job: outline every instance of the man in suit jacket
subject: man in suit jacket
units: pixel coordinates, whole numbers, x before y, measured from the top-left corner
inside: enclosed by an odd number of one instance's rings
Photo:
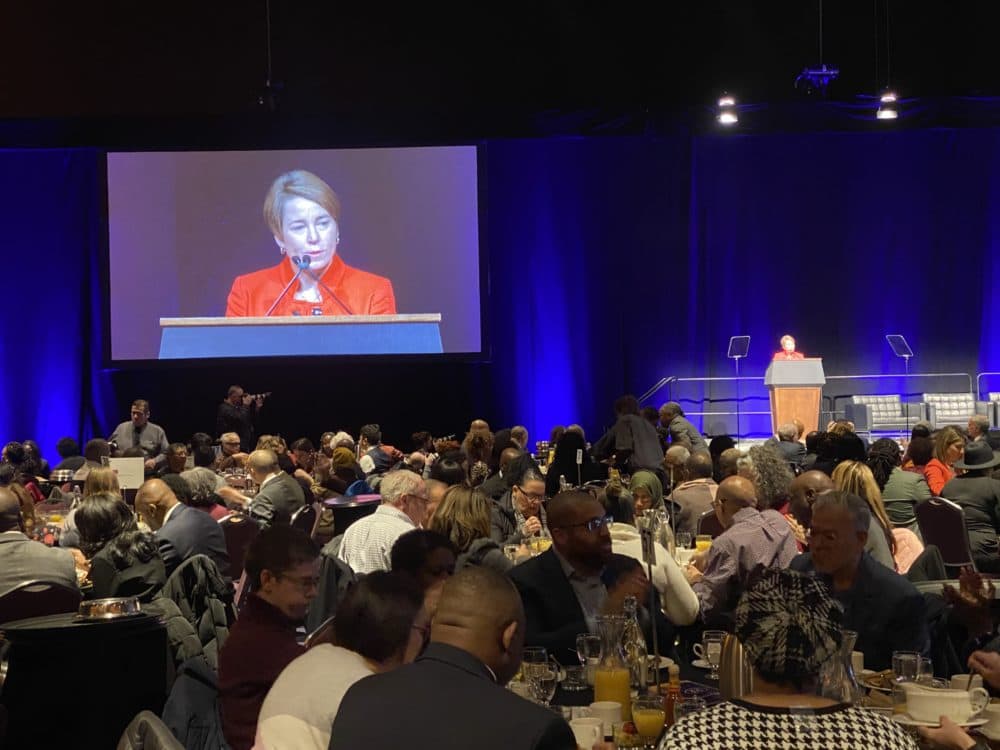
[[[391,747],[444,750],[575,750],[577,744],[565,720],[503,688],[520,666],[526,620],[517,592],[505,577],[480,565],[463,570],[446,581],[432,626],[430,644],[414,663],[363,679],[352,686],[344,696],[333,724],[330,743],[331,750],[346,748],[387,748]]]
[[[247,469],[252,479],[259,487],[257,495],[249,502],[249,514],[265,526],[278,523],[289,523],[292,514],[305,504],[305,494],[297,480],[279,467],[277,455],[272,451],[264,448],[251,453],[247,461]]]
[[[797,466],[801,467],[806,455],[806,450],[804,445],[797,440],[798,430],[797,426],[792,423],[788,423],[778,426],[777,437],[778,439],[772,442],[783,456],[790,466]]]
[[[19,585],[32,581],[43,581],[55,583],[73,589],[79,589],[73,556],[67,549],[51,548],[41,543],[30,540],[25,534],[18,498],[8,489],[0,487],[0,596],[7,594]]]
[[[168,577],[178,565],[194,555],[203,554],[212,559],[223,577],[230,576],[230,562],[223,532],[217,522],[208,514],[185,505],[179,501],[176,495],[162,479],[151,479],[143,484],[136,495],[135,506],[138,514],[154,532]]]
[[[859,634],[854,648],[864,653],[866,667],[877,670],[889,668],[893,651],[928,651],[929,640],[925,599],[908,580],[874,560],[865,551],[871,514],[865,500],[847,492],[829,491],[818,496],[812,507],[810,526],[810,552],[794,559],[790,567],[794,570],[817,573],[830,584],[834,596],[845,608],[843,627]]]
[[[511,569],[508,574],[521,596],[526,616],[526,644],[533,646],[543,646],[561,663],[570,663],[576,652],[575,640],[577,634],[596,631],[596,617],[605,613],[622,613],[625,595],[633,594],[641,601],[645,589],[636,578],[626,577],[609,591],[601,576],[613,556],[608,516],[600,502],[587,492],[574,490],[560,493],[549,504],[549,526],[553,541],[552,547],[542,554]]]

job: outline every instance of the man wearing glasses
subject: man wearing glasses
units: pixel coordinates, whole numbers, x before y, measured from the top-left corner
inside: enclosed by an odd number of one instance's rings
[[[648,583],[644,575],[624,576],[609,590],[602,580],[602,574],[613,555],[609,526],[613,519],[607,515],[601,503],[586,491],[571,490],[557,494],[548,504],[548,518],[553,544],[549,550],[510,570],[509,575],[521,595],[526,615],[526,645],[545,647],[559,662],[566,663],[575,658],[576,634],[596,631],[596,617],[602,614],[621,613],[626,595],[643,597]]]

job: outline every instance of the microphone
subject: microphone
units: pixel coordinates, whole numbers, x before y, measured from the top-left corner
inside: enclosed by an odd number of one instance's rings
[[[291,260],[298,270],[271,305],[263,317],[270,317],[274,310],[290,289],[308,267],[311,261],[310,256],[290,256]]]
[[[300,267],[300,272],[304,272],[311,278],[317,282],[344,311],[349,315],[353,315],[353,312],[322,280],[309,270],[311,259],[309,256],[303,256],[298,259],[293,258],[293,262]]]

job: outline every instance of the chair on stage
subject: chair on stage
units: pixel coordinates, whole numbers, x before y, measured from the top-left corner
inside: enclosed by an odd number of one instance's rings
[[[958,504],[941,497],[934,497],[917,505],[915,512],[925,546],[935,545],[940,552],[942,560],[952,577],[956,578],[962,567],[976,567],[972,555],[964,511]]]
[[[58,583],[49,581],[29,581],[19,585],[0,598],[0,624],[28,618],[56,614],[77,612],[82,597],[79,590],[69,588]]]
[[[845,418],[854,423],[857,433],[888,432],[903,432],[920,420],[928,419],[926,405],[922,403],[918,404],[902,403],[900,395],[854,395],[845,407]]]
[[[987,413],[990,419],[991,429],[1000,429],[1000,392],[988,392]]]
[[[990,406],[989,402],[977,401],[971,393],[924,393],[923,398],[928,410],[927,418],[936,429],[947,425],[966,427],[970,418],[977,414],[988,415]]]
[[[702,513],[698,520],[697,531],[697,535],[709,535],[714,539],[722,534],[724,530],[716,515],[715,510],[711,509]]]

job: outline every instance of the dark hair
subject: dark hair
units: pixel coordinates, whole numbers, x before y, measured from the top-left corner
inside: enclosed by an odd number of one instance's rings
[[[640,416],[647,421],[649,421],[654,427],[658,426],[659,420],[659,413],[657,409],[651,406],[645,406],[640,411]]]
[[[198,447],[203,446],[211,447],[214,441],[211,435],[204,432],[197,432],[192,435],[190,442],[192,450],[197,450]]]
[[[450,486],[464,483],[466,479],[466,475],[459,458],[456,458],[456,454],[448,454],[440,457],[434,462],[431,468],[429,478],[441,481]]]
[[[378,424],[367,424],[362,427],[360,431],[360,435],[367,440],[370,445],[374,445],[381,442],[382,433]]]
[[[429,441],[432,441],[432,436],[430,432],[426,431],[417,431],[412,434],[411,440],[414,451],[421,451],[425,449]]]
[[[712,438],[709,444],[709,452],[713,459],[713,463],[717,463],[718,456],[725,450],[735,447],[735,441],[730,435],[721,435]]]
[[[556,425],[551,428],[549,443],[553,445],[557,443],[558,441],[566,431],[566,427],[562,425]]]
[[[623,487],[609,485],[597,494],[597,498],[605,509],[606,514],[614,518],[616,523],[633,524],[634,520],[634,501],[630,493],[626,492]]]
[[[75,521],[80,537],[80,549],[90,560],[107,545],[111,545],[111,557],[118,569],[124,569],[137,560],[146,563],[159,554],[154,536],[139,529],[132,511],[117,494],[109,492],[99,492],[84,498],[75,513]]]
[[[161,477],[162,481],[167,485],[179,501],[186,505],[190,504],[192,493],[191,488],[188,482],[178,474],[170,473]]]
[[[618,581],[621,578],[637,569],[642,570],[642,563],[633,557],[621,554],[612,554],[611,558],[607,563],[601,574],[601,580],[608,589],[612,588]],[[641,601],[637,604],[642,605]]]
[[[64,459],[80,455],[80,447],[77,441],[71,437],[66,436],[62,438],[57,442],[56,447],[57,453]]]
[[[927,438],[931,438],[931,430],[926,424],[916,424],[911,431],[911,441],[916,438],[920,437]]]
[[[391,571],[417,575],[424,566],[431,553],[440,548],[446,548],[457,556],[458,553],[453,543],[446,537],[440,533],[424,529],[417,529],[405,533],[398,537],[392,547],[390,554]]]
[[[559,490],[559,477],[564,476],[573,485],[577,484],[577,472],[576,455],[578,450],[583,451],[583,463],[588,464],[590,459],[585,440],[580,434],[574,431],[566,431],[556,444],[553,460],[548,469],[545,477],[530,477],[541,479],[545,482],[547,495],[555,495]],[[527,467],[516,480],[516,484],[523,484],[533,467]]]
[[[193,448],[193,462],[195,467],[211,467],[215,461],[215,453],[213,449],[210,445],[200,445]]]
[[[187,448],[186,444],[179,442],[175,442],[169,444],[165,452],[167,456],[172,456],[178,454],[183,451],[186,452]]]
[[[883,491],[894,468],[900,465],[901,450],[894,440],[887,438],[882,438],[875,441],[870,448],[867,463],[881,492]]]
[[[83,454],[86,460],[95,463],[99,463],[102,456],[110,456],[110,446],[108,442],[101,438],[93,438],[86,443]]]
[[[115,457],[138,458],[145,458],[145,452],[141,446],[132,446],[122,451]]]
[[[423,603],[423,593],[411,578],[395,573],[376,571],[363,577],[351,588],[337,607],[337,615],[333,627],[335,644],[375,662],[383,662],[394,657],[401,657],[409,641],[411,629]]]
[[[909,457],[915,466],[923,466],[927,464],[933,456],[934,448],[933,440],[929,437],[917,436],[910,441],[907,452]]]
[[[310,563],[320,555],[320,549],[307,533],[296,528],[285,524],[277,524],[268,527],[260,532],[249,545],[245,563],[245,568],[248,578],[255,590],[261,587],[261,574],[265,569],[276,575],[280,575],[303,563]]]
[[[4,460],[16,467],[24,463],[27,457],[25,449],[22,443],[15,441],[11,441],[3,446],[2,453]]]
[[[296,440],[290,445],[290,450],[295,451],[301,451],[309,453],[314,453],[315,449],[314,445],[309,438],[302,437]]]
[[[627,394],[620,397],[615,401],[614,406],[615,413],[619,416],[628,415],[639,415],[639,407],[638,402],[635,396],[631,394]]]

